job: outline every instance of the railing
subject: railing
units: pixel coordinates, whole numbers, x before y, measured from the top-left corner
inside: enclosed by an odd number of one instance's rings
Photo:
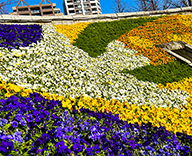
[[[31,10],[31,13],[40,13],[40,10]]]
[[[0,23],[24,23],[58,23],[58,21],[64,23],[71,23],[85,21],[90,21],[94,22],[101,21],[107,21],[123,19],[127,18],[131,18],[147,16],[157,16],[164,15],[183,14],[192,14],[192,7],[185,7],[181,8],[173,9],[154,11],[150,11],[132,12],[124,13],[108,14],[90,15],[77,15],[79,16],[74,15],[70,15],[54,16],[45,17],[43,16],[34,16],[10,15],[0,15]]]

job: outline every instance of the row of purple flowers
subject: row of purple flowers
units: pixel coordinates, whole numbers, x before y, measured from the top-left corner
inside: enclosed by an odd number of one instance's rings
[[[151,123],[141,125],[135,124],[129,124],[126,122],[119,119],[118,115],[113,115],[110,113],[98,113],[85,109],[81,108],[79,113],[73,107],[72,111],[62,107],[61,101],[57,101],[44,99],[39,93],[34,93],[25,98],[17,95],[0,101],[0,153],[6,155],[20,155],[24,154],[33,155],[41,154],[54,155],[59,155],[64,154],[71,155],[72,153],[75,155],[117,155],[121,156],[126,155],[132,155],[136,152],[140,155],[154,155],[154,153],[159,156],[163,154],[168,155],[187,155],[192,154],[192,137],[185,134],[179,133],[175,135],[168,131],[163,127],[152,127]]]

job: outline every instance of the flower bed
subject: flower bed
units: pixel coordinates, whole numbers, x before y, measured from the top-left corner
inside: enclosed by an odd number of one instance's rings
[[[118,115],[115,116],[110,113],[96,113],[87,109],[81,108],[79,113],[74,108],[71,112],[62,107],[61,101],[49,100],[43,98],[40,94],[34,93],[30,93],[29,97],[26,98],[22,97],[12,96],[5,100],[0,100],[1,107],[0,116],[1,116],[0,123],[1,128],[0,135],[0,152],[6,155],[22,155],[26,154],[31,155],[36,155],[40,154],[49,155],[58,155],[63,153],[73,155],[118,155],[147,154],[156,153],[157,155],[173,153],[174,154],[180,153],[181,154],[187,154],[190,150],[188,146],[184,145],[192,143],[192,137],[177,133],[179,140],[175,135],[170,133],[163,127],[158,128],[153,126],[149,123],[139,127],[138,124],[129,124],[121,120],[119,120]],[[185,138],[187,142],[182,140]]]
[[[78,35],[78,38],[74,40],[76,42],[72,44],[78,47],[89,54],[89,56],[94,57],[96,57],[106,52],[106,49],[105,49],[109,43],[116,39],[117,39],[122,35],[126,33],[126,32],[138,27],[138,26],[142,26],[147,22],[149,22],[159,18],[162,17],[162,16],[158,17],[151,17],[139,18],[126,20],[121,20],[106,22],[100,22],[92,23],[87,26],[82,33]],[[73,34],[73,32],[70,33]]]
[[[57,25],[53,25],[55,26],[57,31],[63,34],[67,37],[69,38],[71,43],[75,43],[77,41],[75,41],[78,37],[78,35],[82,33],[82,31],[91,23],[89,22],[83,22],[81,23],[72,24],[64,25],[66,24]]]
[[[169,62],[166,64],[154,66],[150,65],[139,68],[134,69],[134,70],[125,69],[121,72],[126,73],[128,73],[135,76],[138,80],[148,81],[158,83],[156,84],[160,83],[165,85],[168,83],[178,82],[184,78],[188,78],[191,77],[192,73],[192,68],[187,64],[179,61],[175,61],[173,62]]]
[[[19,49],[19,47],[25,47],[29,46],[29,44],[33,43],[37,43],[38,40],[39,42],[42,36],[41,35],[42,31],[41,30],[41,26],[39,25],[10,25],[0,24],[0,47],[5,47],[9,49]]]
[[[126,47],[137,50],[138,54],[142,54],[147,57],[151,60],[151,64],[156,65],[161,64],[165,64],[168,62],[176,60],[174,57],[167,53],[163,50],[161,48],[155,47],[155,44],[166,43],[168,42],[181,40],[187,43],[188,44],[192,44],[191,18],[192,16],[191,14],[189,15],[184,15],[186,16],[179,15],[171,16],[160,18],[156,20],[153,22],[149,22],[144,25],[137,28],[133,29],[130,31],[121,36],[118,40],[123,42],[126,46],[124,47]]]
[[[36,43],[32,43],[29,47],[20,47],[19,49],[1,48],[0,67],[0,74],[2,81],[0,81],[0,119],[0,153],[4,153],[12,155],[59,155],[62,153],[69,155],[132,155],[136,154],[145,155],[153,154],[158,155],[167,154],[179,155],[186,155],[192,152],[192,139],[191,116],[192,104],[190,87],[191,82],[190,78],[171,83],[157,84],[153,82],[139,80],[129,73],[122,73],[123,68],[132,71],[150,66],[150,59],[142,55],[137,55],[137,51],[129,49],[121,42],[114,40],[107,45],[106,52],[95,58],[90,57],[87,53],[71,44],[69,39],[62,34],[58,33],[52,25],[47,24],[42,26],[42,35],[41,40]]]

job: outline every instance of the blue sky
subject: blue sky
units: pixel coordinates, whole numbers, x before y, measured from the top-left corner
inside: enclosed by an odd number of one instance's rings
[[[115,13],[112,8],[113,6],[113,0],[100,0],[101,10],[102,10],[102,14],[106,14]],[[56,7],[59,8],[60,8],[62,14],[63,13],[64,15],[63,5],[62,7],[63,0],[50,0],[51,3],[56,3]],[[36,5],[40,3],[42,1],[40,0],[23,0],[30,5]],[[10,12],[14,12],[12,10],[12,7],[17,5],[17,3],[14,5],[12,5],[8,7],[8,11]],[[124,0],[124,2],[126,2],[129,7],[131,3],[130,0]],[[19,3],[19,0],[18,1]]]

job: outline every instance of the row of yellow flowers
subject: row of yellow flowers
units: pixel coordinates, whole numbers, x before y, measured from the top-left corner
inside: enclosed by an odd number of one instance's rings
[[[52,25],[55,26],[57,31],[63,34],[67,37],[69,38],[71,43],[75,43],[75,41],[74,40],[78,38],[78,34],[79,34],[92,22],[81,22],[83,23],[69,24],[64,24]]]
[[[175,133],[178,132],[182,132],[192,136],[192,125],[191,120],[192,116],[191,111],[192,113],[192,98],[188,99],[189,102],[188,105],[182,107],[183,112],[176,108],[172,109],[168,107],[166,108],[156,108],[153,106],[150,107],[145,105],[140,106],[136,106],[132,104],[129,104],[126,102],[121,103],[117,100],[111,99],[113,100],[109,101],[100,98],[81,97],[77,100],[72,98],[64,98],[63,96],[59,96],[54,94],[50,94],[45,92],[42,93],[38,92],[45,98],[51,100],[57,100],[62,101],[62,106],[72,110],[73,104],[78,111],[81,108],[86,108],[96,112],[102,111],[103,113],[106,108],[108,113],[111,112],[114,114],[119,114],[119,118],[130,123],[138,123],[140,126],[142,122],[145,123],[151,122],[153,126],[164,126],[168,130]],[[19,86],[9,83],[3,82],[5,81],[0,80],[0,94],[6,98],[7,98],[18,93],[22,96],[27,97],[29,93],[36,92],[29,89],[25,89]],[[190,83],[192,80],[192,78],[190,78],[174,84],[172,88],[169,89],[176,89],[174,88],[182,89],[179,84],[186,83]],[[171,85],[167,85],[167,88],[169,88]],[[191,91],[190,88],[185,91]]]
[[[176,60],[175,57],[174,57],[170,55],[160,48],[155,47],[156,44],[166,43],[172,41],[176,41],[181,40],[189,44],[192,44],[192,24],[191,17],[192,19],[192,14],[188,15],[177,15],[160,18],[152,22],[149,22],[144,25],[137,28],[133,29],[120,37],[118,40],[123,42],[124,44],[125,42],[125,47],[132,49],[138,50],[138,54],[142,54],[147,57],[151,60],[151,64],[156,65],[162,64],[166,64],[168,62]]]

